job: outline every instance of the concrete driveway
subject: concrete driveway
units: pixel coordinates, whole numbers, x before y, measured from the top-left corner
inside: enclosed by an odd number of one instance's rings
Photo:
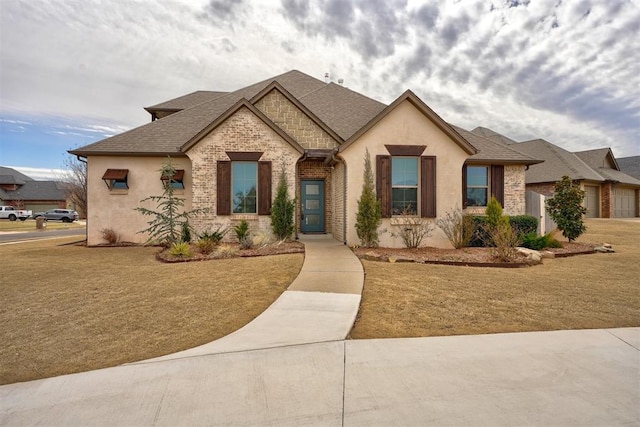
[[[189,357],[124,366],[0,387],[0,425],[319,425],[335,426],[404,425],[607,425],[640,425],[640,328],[591,330],[381,340],[341,341]]]

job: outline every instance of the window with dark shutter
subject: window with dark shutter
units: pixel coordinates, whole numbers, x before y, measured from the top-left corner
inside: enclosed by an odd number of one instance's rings
[[[217,196],[216,200],[217,206],[217,215],[231,215],[231,161],[217,161]]]
[[[258,164],[258,215],[270,215],[271,207],[271,196],[272,188],[271,190],[272,173],[271,162],[267,161],[260,161]]]
[[[391,197],[391,156],[385,155],[376,155],[376,189],[377,197],[381,202],[381,213],[383,218],[387,218],[391,217],[391,206],[392,202]]]
[[[435,218],[437,213],[436,204],[436,156],[423,156],[421,159],[421,203],[420,216],[427,218]]]
[[[495,197],[504,208],[504,165],[492,165],[490,174],[491,178],[491,182],[490,186],[491,190],[491,195]]]
[[[466,209],[468,204],[467,197],[467,166],[463,164],[462,173],[462,209]]]

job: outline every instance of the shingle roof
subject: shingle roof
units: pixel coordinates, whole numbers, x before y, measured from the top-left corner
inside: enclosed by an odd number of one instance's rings
[[[253,102],[263,91],[275,86],[280,87],[313,115],[320,125],[324,125],[334,136],[346,141],[355,137],[394,104],[387,105],[334,83],[328,83],[294,70],[229,93],[203,91],[196,92],[150,107],[146,109],[177,109],[175,113],[123,133],[72,151],[71,154],[86,155],[166,155],[179,156],[209,129],[243,100]],[[423,109],[427,110],[454,140],[472,153],[476,143],[480,152],[473,156],[471,160],[527,164],[535,164],[537,160],[504,145],[464,131],[467,138],[458,133],[425,105]],[[405,92],[396,102],[408,96]],[[422,106],[422,101],[417,101]]]
[[[630,156],[632,157],[618,158],[617,161],[621,171],[637,179],[640,179],[640,156]]]
[[[147,111],[164,110],[178,111],[198,105],[204,102],[211,101],[223,95],[227,94],[227,92],[207,91],[197,91],[151,106],[145,108]]]
[[[479,151],[470,157],[466,162],[473,163],[498,163],[503,164],[507,163],[531,165],[543,162],[535,157],[520,152],[515,148],[492,140],[454,125],[450,125]]]
[[[64,183],[53,181],[36,181],[32,180],[27,182],[14,191],[5,191],[4,200],[20,200],[24,201],[45,200],[66,200],[66,192],[64,188]]]
[[[544,160],[544,163],[538,164],[530,167],[526,174],[525,180],[527,184],[559,181],[565,175],[574,180],[589,180],[601,182],[606,179],[596,172],[583,161],[578,156],[551,143],[542,139],[537,139],[514,144],[513,148],[527,155]]]
[[[508,145],[516,143],[516,141],[507,137],[488,128],[484,127],[477,127],[470,131],[470,132],[477,135],[481,136],[490,140],[504,145]]]
[[[29,181],[33,181],[32,178],[12,168],[0,166],[0,184],[16,184],[21,185]]]
[[[607,147],[599,149],[576,152],[576,155],[591,167],[605,179],[619,182],[625,184],[640,185],[640,180],[621,171],[617,162],[610,148]]]
[[[241,99],[250,99],[272,82],[276,81],[286,88],[294,97],[298,98],[326,86],[326,83],[298,71],[294,70],[263,81],[183,110],[163,118],[95,143],[71,151],[72,154],[84,155],[91,154],[131,154],[182,155],[180,147],[213,122]]]

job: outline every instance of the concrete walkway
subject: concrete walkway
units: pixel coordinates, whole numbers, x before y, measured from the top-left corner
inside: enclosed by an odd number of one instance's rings
[[[305,258],[301,271],[298,276],[285,292],[263,313],[247,325],[235,332],[216,341],[188,350],[136,363],[140,363],[206,355],[331,341],[344,340],[351,329],[358,313],[364,279],[364,271],[361,263],[349,248],[327,235],[302,236],[301,240],[305,245]]]
[[[362,266],[347,248],[331,239],[305,238],[306,256],[300,276],[267,311],[236,333],[204,346],[160,358],[117,367],[4,386],[0,386],[0,425],[292,425],[364,426],[373,425],[640,425],[640,328],[548,332],[378,340],[344,340],[357,314],[363,280]]]

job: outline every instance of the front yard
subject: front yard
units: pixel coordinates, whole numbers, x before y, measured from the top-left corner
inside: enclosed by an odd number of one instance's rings
[[[106,367],[163,355],[200,345],[228,334],[246,324],[267,308],[292,282],[302,266],[303,254],[294,254],[170,264],[155,261],[154,253],[159,249],[142,247],[87,248],[75,245],[59,246],[61,242],[77,240],[71,238],[0,246],[4,280],[0,286],[0,319],[2,342],[0,349],[0,384],[17,382]],[[492,268],[363,261],[366,277],[359,318],[351,334],[352,338],[386,338],[570,329],[640,326],[640,221],[589,220],[587,234],[579,240],[592,243],[611,243],[617,253],[582,255],[570,258],[545,260],[543,265],[526,268]]]
[[[285,290],[302,267],[303,254],[296,254],[163,265],[153,255],[159,249],[146,247],[90,248],[79,246],[58,246],[64,239],[10,245],[0,245],[3,279],[0,288],[0,323],[2,342],[0,346],[0,384],[17,382],[106,367],[167,354],[203,344],[233,332],[260,314]]]
[[[355,339],[409,337],[574,329],[640,326],[640,221],[587,220],[588,232],[578,240],[593,243],[611,243],[617,253],[582,255],[569,258],[545,260],[544,265],[517,269],[445,266],[407,263],[395,264],[363,260],[366,276],[359,318],[350,335]]]

